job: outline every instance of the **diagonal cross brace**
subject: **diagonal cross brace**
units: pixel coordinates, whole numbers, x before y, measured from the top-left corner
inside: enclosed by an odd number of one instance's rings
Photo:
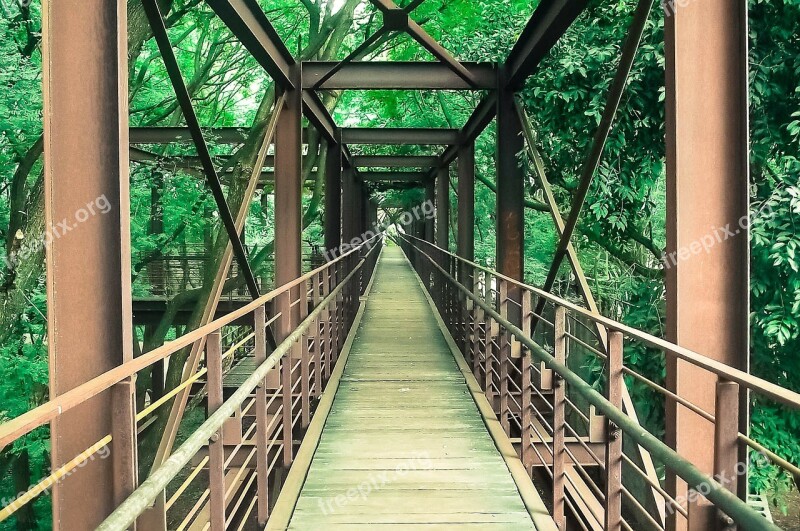
[[[196,114],[194,110],[188,90],[184,81],[168,36],[164,21],[156,0],[143,0],[143,6],[172,84],[178,101],[195,145],[210,189],[218,209],[220,216],[252,298],[256,299],[260,296],[258,287],[251,269],[245,250],[226,200],[224,192],[213,162]]]
[[[554,284],[561,264],[565,256],[594,176],[598,167],[618,109],[644,30],[652,5],[652,0],[639,0],[623,48],[619,64],[610,88],[600,123],[595,133],[589,154],[583,166],[580,181],[572,202],[570,213],[567,219],[548,274],[542,289],[549,292]],[[545,303],[543,298],[537,305],[531,327],[532,333],[536,328]]]

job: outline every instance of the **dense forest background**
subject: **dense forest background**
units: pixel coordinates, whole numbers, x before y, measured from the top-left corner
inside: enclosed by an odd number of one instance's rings
[[[752,225],[751,229],[752,371],[769,380],[800,392],[800,238],[796,224],[800,206],[800,0],[750,0]],[[44,280],[43,237],[41,26],[40,0],[0,0],[0,230],[3,264],[0,274],[0,423],[47,400],[46,303]],[[663,10],[654,7],[615,124],[574,240],[602,312],[651,333],[663,336],[664,296],[662,257],[665,241]],[[189,144],[148,147],[156,159],[131,164],[131,195],[134,296],[150,296],[157,291],[170,300],[160,323],[137,329],[137,352],[147,351],[196,325],[209,291],[208,267],[196,278],[187,272],[179,286],[165,286],[161,276],[169,256],[188,255],[200,248],[207,264],[218,264],[226,242],[199,169],[176,161],[175,156],[196,154]],[[532,121],[548,176],[562,210],[566,212],[576,186],[580,165],[597,124],[635,1],[592,2],[519,96]],[[203,125],[243,127],[248,138],[242,146],[214,146],[219,165],[228,171],[228,200],[234,211],[242,200],[242,178],[252,165],[275,98],[270,80],[201,0],[160,0],[182,70]],[[533,3],[522,0],[429,0],[414,11],[414,18],[458,58],[473,61],[502,61],[530,15]],[[290,49],[301,59],[340,60],[380,27],[380,16],[362,0],[273,0],[260,2]],[[372,91],[324,94],[340,126],[462,127],[481,94]],[[182,125],[183,119],[138,0],[129,0],[130,117],[132,126]],[[48,433],[39,429],[0,454],[0,500],[22,491],[48,472]],[[476,253],[479,260],[491,266],[494,257],[495,201],[494,131],[491,126],[477,142]],[[532,178],[526,196],[526,281],[535,285],[543,282],[556,242],[550,215]],[[800,416],[770,403],[755,403],[751,417],[754,437],[794,464],[800,464]],[[272,254],[272,195],[266,186],[249,206],[246,241],[257,275],[269,283]],[[304,240],[309,251],[322,244],[323,172],[314,170],[326,151],[312,134],[305,170],[308,178],[304,200]],[[769,466],[753,470],[751,487],[768,495],[777,508],[785,509],[793,481]],[[363,56],[389,60],[432,59],[411,40],[403,37],[378,40]],[[626,349],[627,362],[641,372],[663,381],[663,359],[642,349]],[[664,409],[635,384],[631,390],[643,422],[658,432]],[[48,497],[43,497],[15,518],[18,529],[47,528]],[[419,192],[375,192],[376,197],[410,204],[420,199]],[[188,324],[174,325],[175,312],[188,306],[193,312]],[[569,273],[565,267],[557,289],[571,297]],[[234,270],[226,290],[238,290],[242,284]],[[144,376],[139,382],[141,398],[153,387]],[[178,382],[179,370],[168,371],[167,386]],[[152,445],[157,429],[143,443]]]

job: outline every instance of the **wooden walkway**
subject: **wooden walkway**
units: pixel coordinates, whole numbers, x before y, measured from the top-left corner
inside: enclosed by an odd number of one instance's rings
[[[488,429],[472,392],[418,280],[399,247],[386,247],[377,268],[375,279],[332,404],[318,440],[307,443],[317,445],[291,517],[289,529],[458,529],[517,530],[535,529],[530,512],[548,514],[531,484],[520,490]]]

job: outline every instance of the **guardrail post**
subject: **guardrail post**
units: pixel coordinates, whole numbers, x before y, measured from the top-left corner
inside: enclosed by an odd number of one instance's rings
[[[131,377],[116,384],[112,388],[112,440],[111,447],[113,459],[114,485],[114,501],[117,506],[123,502],[135,489],[138,485],[137,474],[137,439],[135,397],[135,386]]]
[[[740,387],[738,383],[724,380],[719,380],[716,385],[715,422],[714,473],[715,477],[724,479],[723,485],[734,494],[738,494],[738,483],[740,479],[739,461],[739,446],[738,442],[740,405]],[[733,527],[733,521],[726,515],[718,511],[718,529],[729,529]],[[745,462],[743,469],[746,473],[747,467]],[[740,480],[746,482],[746,476]]]
[[[622,502],[622,431],[608,420],[605,462],[605,473],[606,477],[605,494],[606,501],[604,530],[619,530],[622,526],[622,518],[621,514]],[[611,404],[618,409],[622,410],[622,388],[624,384],[623,375],[623,334],[617,331],[608,331],[607,384],[606,397]]]
[[[259,526],[263,528],[266,524],[269,515],[268,470],[268,421],[267,398],[267,384],[266,379],[260,382],[256,389],[256,422],[257,426],[256,433],[257,461],[257,516]],[[254,326],[255,340],[254,357],[256,365],[259,366],[265,362],[267,358],[266,325],[265,310],[263,305],[254,310]]]
[[[314,351],[313,355],[314,371],[314,385],[313,396],[317,397],[321,396],[323,383],[322,367],[324,352],[328,348],[327,333],[327,307],[322,310],[314,324]],[[321,300],[325,297],[324,293],[327,268],[318,275],[313,277],[313,282],[314,304],[315,308],[320,304]]]
[[[310,361],[309,342],[313,337],[313,326],[308,328],[308,331],[301,336],[297,347],[300,363],[301,425],[304,428],[308,426],[310,422]],[[306,283],[303,283],[299,286],[300,324],[306,319],[309,313],[308,306],[308,291]],[[310,282],[314,282],[313,276]]]
[[[520,414],[521,436],[521,458],[523,463],[530,476],[533,456],[531,432],[532,416],[532,361],[531,354],[526,348],[521,346],[521,358],[520,362],[521,374],[521,409]],[[530,292],[526,290],[522,294],[522,331],[526,336],[530,334],[531,313],[532,305]]]
[[[210,531],[225,531],[225,493],[224,448],[221,428],[211,435],[209,446],[209,489],[210,493],[209,510]],[[207,383],[207,405],[208,413],[211,414],[223,405],[223,379],[221,333],[217,331],[208,335],[206,346]]]
[[[566,479],[565,468],[566,453],[565,448],[566,400],[566,383],[558,374],[552,371],[553,406],[553,433],[552,440],[553,462],[553,517],[560,530],[566,529],[565,510],[565,483]],[[567,326],[566,309],[562,306],[557,306],[555,310],[554,325],[554,356],[557,362],[566,364],[567,340],[566,332]]]
[[[283,463],[285,467],[289,467],[293,459],[292,413],[292,376],[291,372],[292,358],[291,354],[287,353],[281,360],[280,366],[281,374],[281,381],[282,403],[281,407],[282,419],[283,459]],[[291,297],[291,290],[287,290],[277,296],[280,301],[278,307],[284,309],[285,313],[280,316],[281,321],[291,318],[289,312]]]
[[[509,369],[508,367],[510,355],[510,334],[506,329],[498,330],[498,344],[499,350],[498,354],[499,384],[500,402],[499,406],[500,416],[499,420],[506,434],[510,434],[509,409]],[[500,278],[499,283],[499,299],[500,313],[501,317],[507,320],[509,312],[508,284],[506,280]]]

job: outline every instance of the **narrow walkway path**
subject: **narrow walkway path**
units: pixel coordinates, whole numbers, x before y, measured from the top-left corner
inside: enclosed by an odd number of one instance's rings
[[[490,436],[417,279],[398,247],[386,247],[376,271],[376,278],[339,387],[291,521],[290,529],[302,530],[331,529],[457,529],[522,530],[535,528],[504,460]]]

